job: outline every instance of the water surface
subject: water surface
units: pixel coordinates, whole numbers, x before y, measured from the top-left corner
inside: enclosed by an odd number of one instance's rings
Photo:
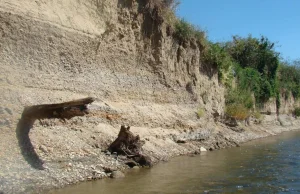
[[[257,140],[244,144],[238,148],[233,148],[210,152],[205,153],[195,157],[181,157],[175,158],[168,162],[159,164],[150,169],[133,170],[126,174],[126,178],[117,180],[108,179],[84,183],[60,190],[53,191],[52,193],[63,194],[76,194],[87,193],[91,194],[108,193],[110,194],[115,193],[129,194],[136,193],[144,194],[149,193],[300,193],[300,131],[284,133],[278,136]]]

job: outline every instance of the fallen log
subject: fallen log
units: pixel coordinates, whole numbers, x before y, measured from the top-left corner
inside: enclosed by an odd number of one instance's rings
[[[95,99],[90,97],[88,98],[87,98],[60,103],[54,104],[47,104],[31,106],[25,107],[22,116],[23,117],[35,119],[46,119],[44,118],[50,119],[54,118],[65,119],[69,119],[76,116],[83,116],[86,114],[88,114],[88,110],[87,105],[95,101]]]

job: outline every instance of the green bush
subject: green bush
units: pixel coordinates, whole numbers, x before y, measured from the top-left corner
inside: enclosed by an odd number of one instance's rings
[[[253,114],[254,118],[255,118],[261,122],[261,121],[266,117],[259,112],[260,111],[255,111]]]
[[[294,110],[294,114],[297,118],[298,117],[300,116],[300,107],[296,107]]]
[[[250,111],[253,107],[254,103],[252,99],[251,94],[249,91],[240,90],[236,89],[228,89],[227,93],[225,97],[226,108],[225,112],[227,116],[232,117],[238,120],[243,120],[249,117],[250,115]]]
[[[250,112],[248,108],[246,108],[243,104],[239,104],[235,103],[233,104],[231,104],[226,106],[226,110],[225,112],[227,116],[234,118],[238,120],[244,120],[250,116]]]
[[[176,15],[176,10],[180,3],[180,1],[178,0],[164,0],[162,1],[164,9],[162,15],[163,13],[163,17],[167,25],[174,27],[178,19]]]
[[[212,67],[216,67],[218,71],[218,75],[219,79],[223,84],[227,85],[231,85],[230,81],[231,82],[233,78],[232,71],[232,67],[236,64],[228,53],[224,48],[223,46],[218,43],[212,43],[210,42],[206,51],[203,53],[202,62]]]
[[[259,112],[259,111],[256,111],[252,113],[252,116],[259,122],[257,123],[261,123],[264,119],[266,117]]]
[[[259,121],[262,117],[262,114],[259,112],[257,111],[253,113],[254,118],[258,119]]]
[[[188,22],[184,19],[183,18],[178,20],[177,21],[175,24],[175,31],[174,33],[175,37],[179,39],[180,40],[188,40],[193,38],[195,39],[201,43],[205,44],[206,42],[206,36],[205,31],[201,30],[200,28],[193,25]]]
[[[184,39],[190,39],[192,37],[193,33],[193,26],[189,23],[183,19],[181,19],[177,21],[175,25],[175,35],[177,38]]]
[[[278,76],[278,86],[280,91],[285,94],[285,98],[288,99],[290,94],[291,93],[295,99],[299,99],[300,97],[300,70],[299,61],[295,60],[297,61],[287,62],[282,62],[279,67]]]
[[[254,104],[253,100],[251,96],[251,92],[245,90],[235,89],[228,89],[227,93],[225,97],[225,101],[226,105],[237,104],[242,104],[245,108],[249,109],[249,110],[253,108]]]
[[[272,97],[276,99],[276,106],[279,110],[282,93],[286,100],[292,94],[295,99],[300,99],[300,60],[296,60],[292,62],[283,62],[279,53],[275,51],[275,45],[267,38],[263,36],[256,38],[250,35],[246,37],[233,36],[232,40],[224,43],[212,43],[207,40],[205,31],[190,23],[183,19],[178,19],[175,14],[175,10],[181,0],[159,0],[160,4],[165,8],[164,13],[164,19],[173,30],[173,35],[180,43],[194,39],[199,43],[201,52],[201,67],[210,77],[218,73],[219,81],[231,90],[226,97],[226,106],[229,107],[228,112],[233,113],[235,108],[245,108],[250,111],[254,104],[254,102],[251,96],[254,94],[255,102],[257,106],[262,105]],[[231,91],[233,80],[236,84],[236,91]],[[242,110],[244,116],[246,111]]]
[[[197,117],[199,118],[203,118],[201,117],[205,116],[205,110],[203,108],[199,108],[197,112]]]
[[[164,5],[164,6],[168,8],[174,12],[175,12],[176,8],[179,6],[180,2],[179,0],[164,0],[162,1]]]
[[[274,43],[270,42],[267,38],[263,36],[260,38],[253,38],[251,35],[246,38],[242,38],[238,36],[234,36],[233,41],[225,43],[225,48],[230,55],[236,62],[238,64],[235,68],[238,87],[245,90],[249,90],[253,93],[255,97],[256,103],[264,103],[272,97],[276,97],[277,106],[279,107],[280,98],[277,78],[277,74],[280,61],[279,57],[279,53],[274,50]]]

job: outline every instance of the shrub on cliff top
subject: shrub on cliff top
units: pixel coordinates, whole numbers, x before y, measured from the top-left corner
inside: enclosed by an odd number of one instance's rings
[[[184,19],[181,19],[177,21],[175,25],[175,36],[178,38],[183,39],[187,39],[192,38],[194,29],[193,26]]]
[[[277,73],[280,60],[279,54],[275,50],[275,43],[270,42],[266,37],[262,36],[259,38],[255,38],[250,35],[248,37],[244,38],[237,36],[233,36],[233,40],[224,44],[227,51],[240,67],[236,69],[237,75],[238,86],[241,88],[252,91],[255,95],[256,103],[264,103],[272,97],[276,97],[277,101],[280,102],[279,96],[280,98],[278,87],[277,80]],[[279,106],[279,102],[277,105]]]
[[[188,40],[193,38],[200,42],[200,43],[207,39],[206,38],[205,31],[201,30],[200,28],[193,25],[186,21],[186,20],[182,18],[178,20],[177,20],[175,24],[175,31],[174,33],[175,37],[181,40]]]
[[[175,11],[178,6],[179,6],[180,2],[179,0],[162,0],[162,1],[165,6],[166,7],[174,11]]]
[[[207,49],[203,53],[203,57],[201,58],[202,62],[213,67],[216,67],[218,71],[219,80],[224,84],[226,85],[230,85],[233,78],[232,71],[232,67],[234,66],[235,62],[221,44],[217,43],[211,43],[211,42],[207,45]]]
[[[287,100],[289,98],[290,92],[296,100],[300,98],[300,60],[295,60],[297,61],[286,61],[281,63],[279,67],[278,75],[278,79],[279,87],[282,92],[286,92],[284,94]]]

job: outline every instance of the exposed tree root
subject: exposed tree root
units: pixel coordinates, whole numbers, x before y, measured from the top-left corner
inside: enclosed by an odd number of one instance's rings
[[[144,141],[140,140],[140,139],[139,135],[135,136],[130,130],[130,127],[121,126],[121,128],[117,138],[109,147],[108,150],[111,152],[116,152],[117,154],[126,155],[128,159],[130,159],[134,161],[134,162],[127,162],[130,164],[129,166],[133,165],[135,161],[137,163],[142,166],[152,166],[152,163],[151,158],[142,154],[142,147],[145,143]]]

